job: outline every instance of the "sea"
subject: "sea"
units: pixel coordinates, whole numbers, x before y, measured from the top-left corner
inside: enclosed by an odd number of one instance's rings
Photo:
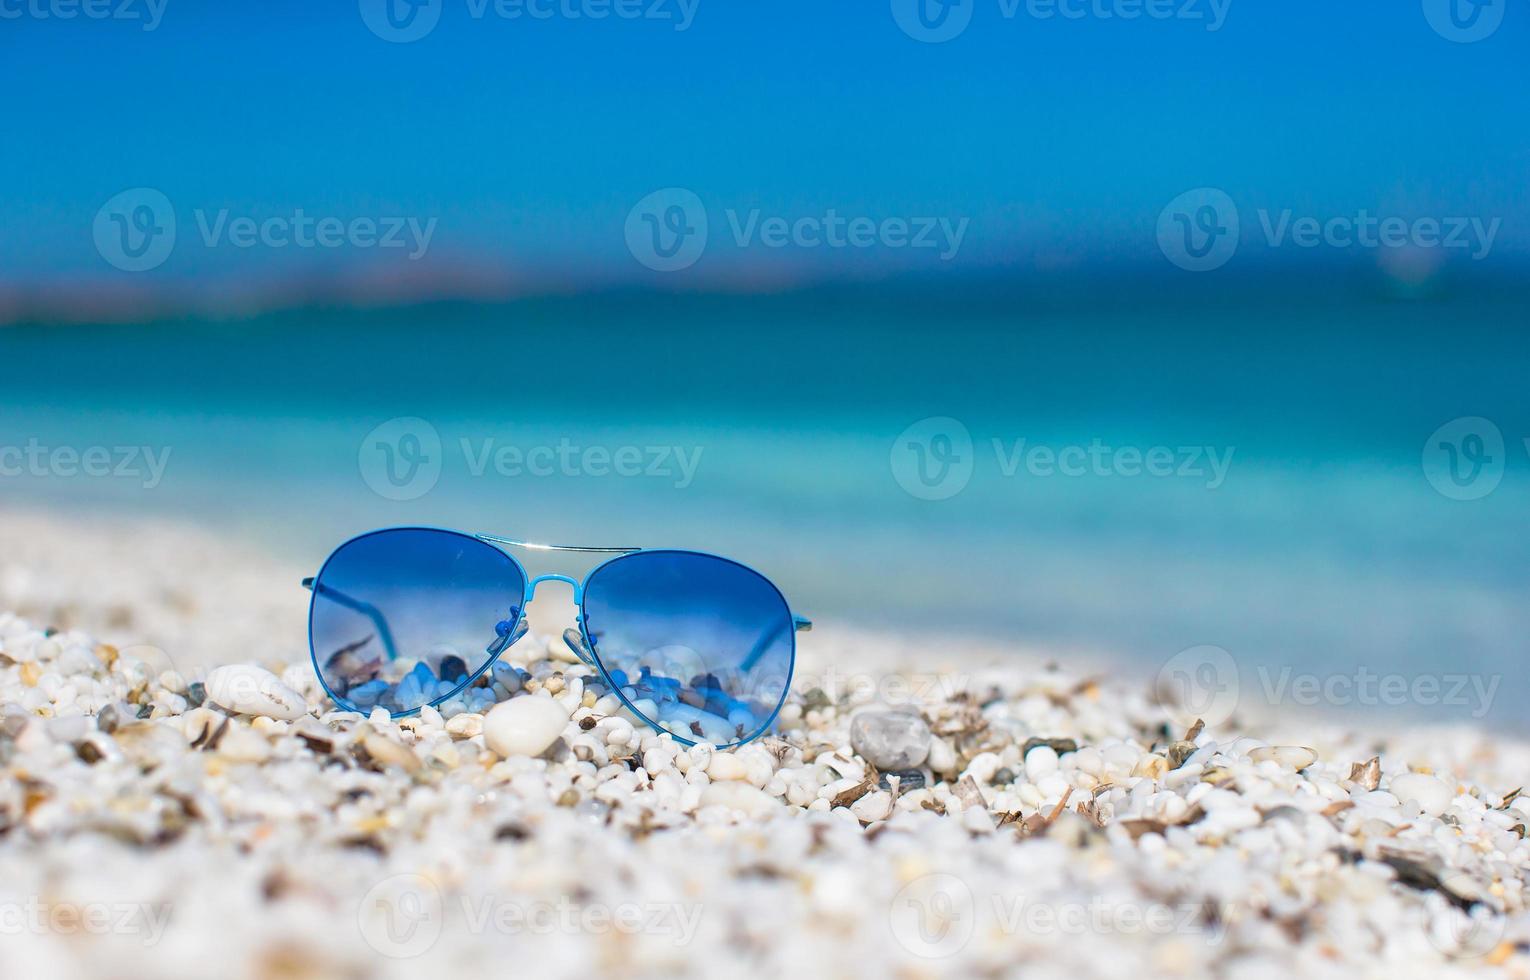
[[[316,304],[243,315],[189,313],[112,323],[21,322],[0,330],[0,501],[119,517],[171,517],[207,525],[315,567],[347,536],[390,524],[446,526],[552,543],[691,548],[739,558],[779,583],[797,612],[824,624],[932,639],[979,637],[1066,658],[1106,658],[1174,685],[1233,664],[1241,690],[1278,708],[1318,707],[1525,729],[1530,624],[1530,289],[1519,283],[1442,283],[1419,295],[1361,277],[1280,277],[1206,285],[1097,274],[1053,286],[893,281],[755,293],[612,292],[373,308]],[[563,571],[560,555],[538,555],[549,571]]]

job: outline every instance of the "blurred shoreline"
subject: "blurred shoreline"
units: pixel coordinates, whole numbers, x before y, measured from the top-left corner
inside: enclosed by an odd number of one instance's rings
[[[1496,304],[1523,298],[1529,264],[1515,263],[1479,267],[1467,262],[1427,263],[1417,271],[1387,267],[1368,257],[1335,262],[1280,257],[1244,268],[1218,270],[1213,276],[1195,276],[1167,267],[1156,253],[1146,262],[1078,255],[1061,258],[1015,255],[1002,266],[919,271],[888,269],[728,269],[676,279],[620,267],[593,274],[587,265],[514,267],[456,257],[401,272],[394,265],[362,266],[316,274],[252,276],[248,269],[227,280],[101,277],[0,281],[0,327],[76,327],[236,322],[324,312],[336,316],[394,311],[426,316],[463,309],[526,309],[572,305],[587,309],[660,307],[675,302],[730,305],[747,299],[765,305],[801,303],[866,310],[946,312],[964,316],[1068,311],[1223,310],[1274,305],[1279,307],[1457,303]]]
[[[0,608],[59,628],[85,629],[111,642],[157,647],[201,669],[242,659],[289,662],[305,655],[307,595],[295,584],[347,535],[299,540],[299,528],[259,524],[228,526],[184,513],[128,516],[118,511],[10,503],[0,511]],[[839,596],[834,604],[799,576],[784,586],[795,608],[810,613],[830,640],[856,648],[859,662],[912,661],[911,651],[939,647],[953,663],[1061,664],[1076,672],[1120,677],[1215,721],[1232,714],[1253,721],[1352,718],[1391,727],[1406,723],[1522,733],[1523,683],[1509,664],[1438,655],[1413,663],[1363,648],[1344,652],[1320,647],[1288,658],[1214,642],[1112,644],[1113,630],[1095,628],[1096,643],[1060,641],[1036,625],[999,626],[950,612],[929,611],[915,622],[880,616],[876,599]],[[554,636],[573,616],[565,596],[551,589],[529,612],[536,627]],[[824,682],[855,686],[866,678],[832,675]],[[1079,606],[1075,614],[1098,618],[1103,608]],[[928,680],[938,682],[947,668],[930,665]],[[303,523],[301,534],[316,533],[317,523]],[[1131,622],[1131,605],[1121,612]]]

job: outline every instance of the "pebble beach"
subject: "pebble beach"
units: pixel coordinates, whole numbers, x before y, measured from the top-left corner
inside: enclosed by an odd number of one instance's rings
[[[798,676],[774,734],[731,752],[682,746],[634,721],[552,629],[533,629],[463,703],[403,720],[333,710],[308,663],[300,568],[185,525],[77,523],[42,512],[10,512],[0,528],[0,975],[175,980],[216,975],[244,980],[445,976],[1078,977],[1422,977],[1530,974],[1530,926],[1524,884],[1530,872],[1530,745],[1480,729],[1384,725],[1375,718],[1230,716],[1204,725],[1155,695],[1152,676],[997,646],[851,632],[823,622],[800,641]]]

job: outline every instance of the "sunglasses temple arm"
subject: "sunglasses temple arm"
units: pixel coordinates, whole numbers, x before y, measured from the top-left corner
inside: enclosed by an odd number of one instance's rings
[[[385,616],[372,604],[352,597],[345,593],[328,586],[316,583],[313,578],[305,578],[302,582],[303,587],[367,617],[375,626],[390,660],[397,660],[397,651],[394,639]]]
[[[778,626],[769,633],[761,637],[756,643],[748,657],[743,662],[740,669],[747,672],[753,668],[779,635],[784,631]],[[813,623],[809,619],[799,616],[792,616],[792,628],[798,632],[806,632],[811,631]]]

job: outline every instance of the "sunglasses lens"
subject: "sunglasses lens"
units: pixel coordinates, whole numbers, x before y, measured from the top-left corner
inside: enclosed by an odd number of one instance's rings
[[[789,685],[795,647],[794,625],[787,603],[777,588],[759,574],[730,560],[687,552],[657,551],[627,555],[600,566],[586,582],[583,599],[584,625],[596,656],[635,711],[659,728],[686,739],[724,746],[749,740],[765,730],[780,707]]]
[[[310,620],[310,639],[315,665],[333,697],[346,708],[368,713],[377,706],[399,714],[436,701],[459,690],[513,638],[520,623],[526,582],[522,569],[506,554],[476,538],[453,532],[425,529],[397,529],[372,533],[349,541],[331,555],[314,583]]]

